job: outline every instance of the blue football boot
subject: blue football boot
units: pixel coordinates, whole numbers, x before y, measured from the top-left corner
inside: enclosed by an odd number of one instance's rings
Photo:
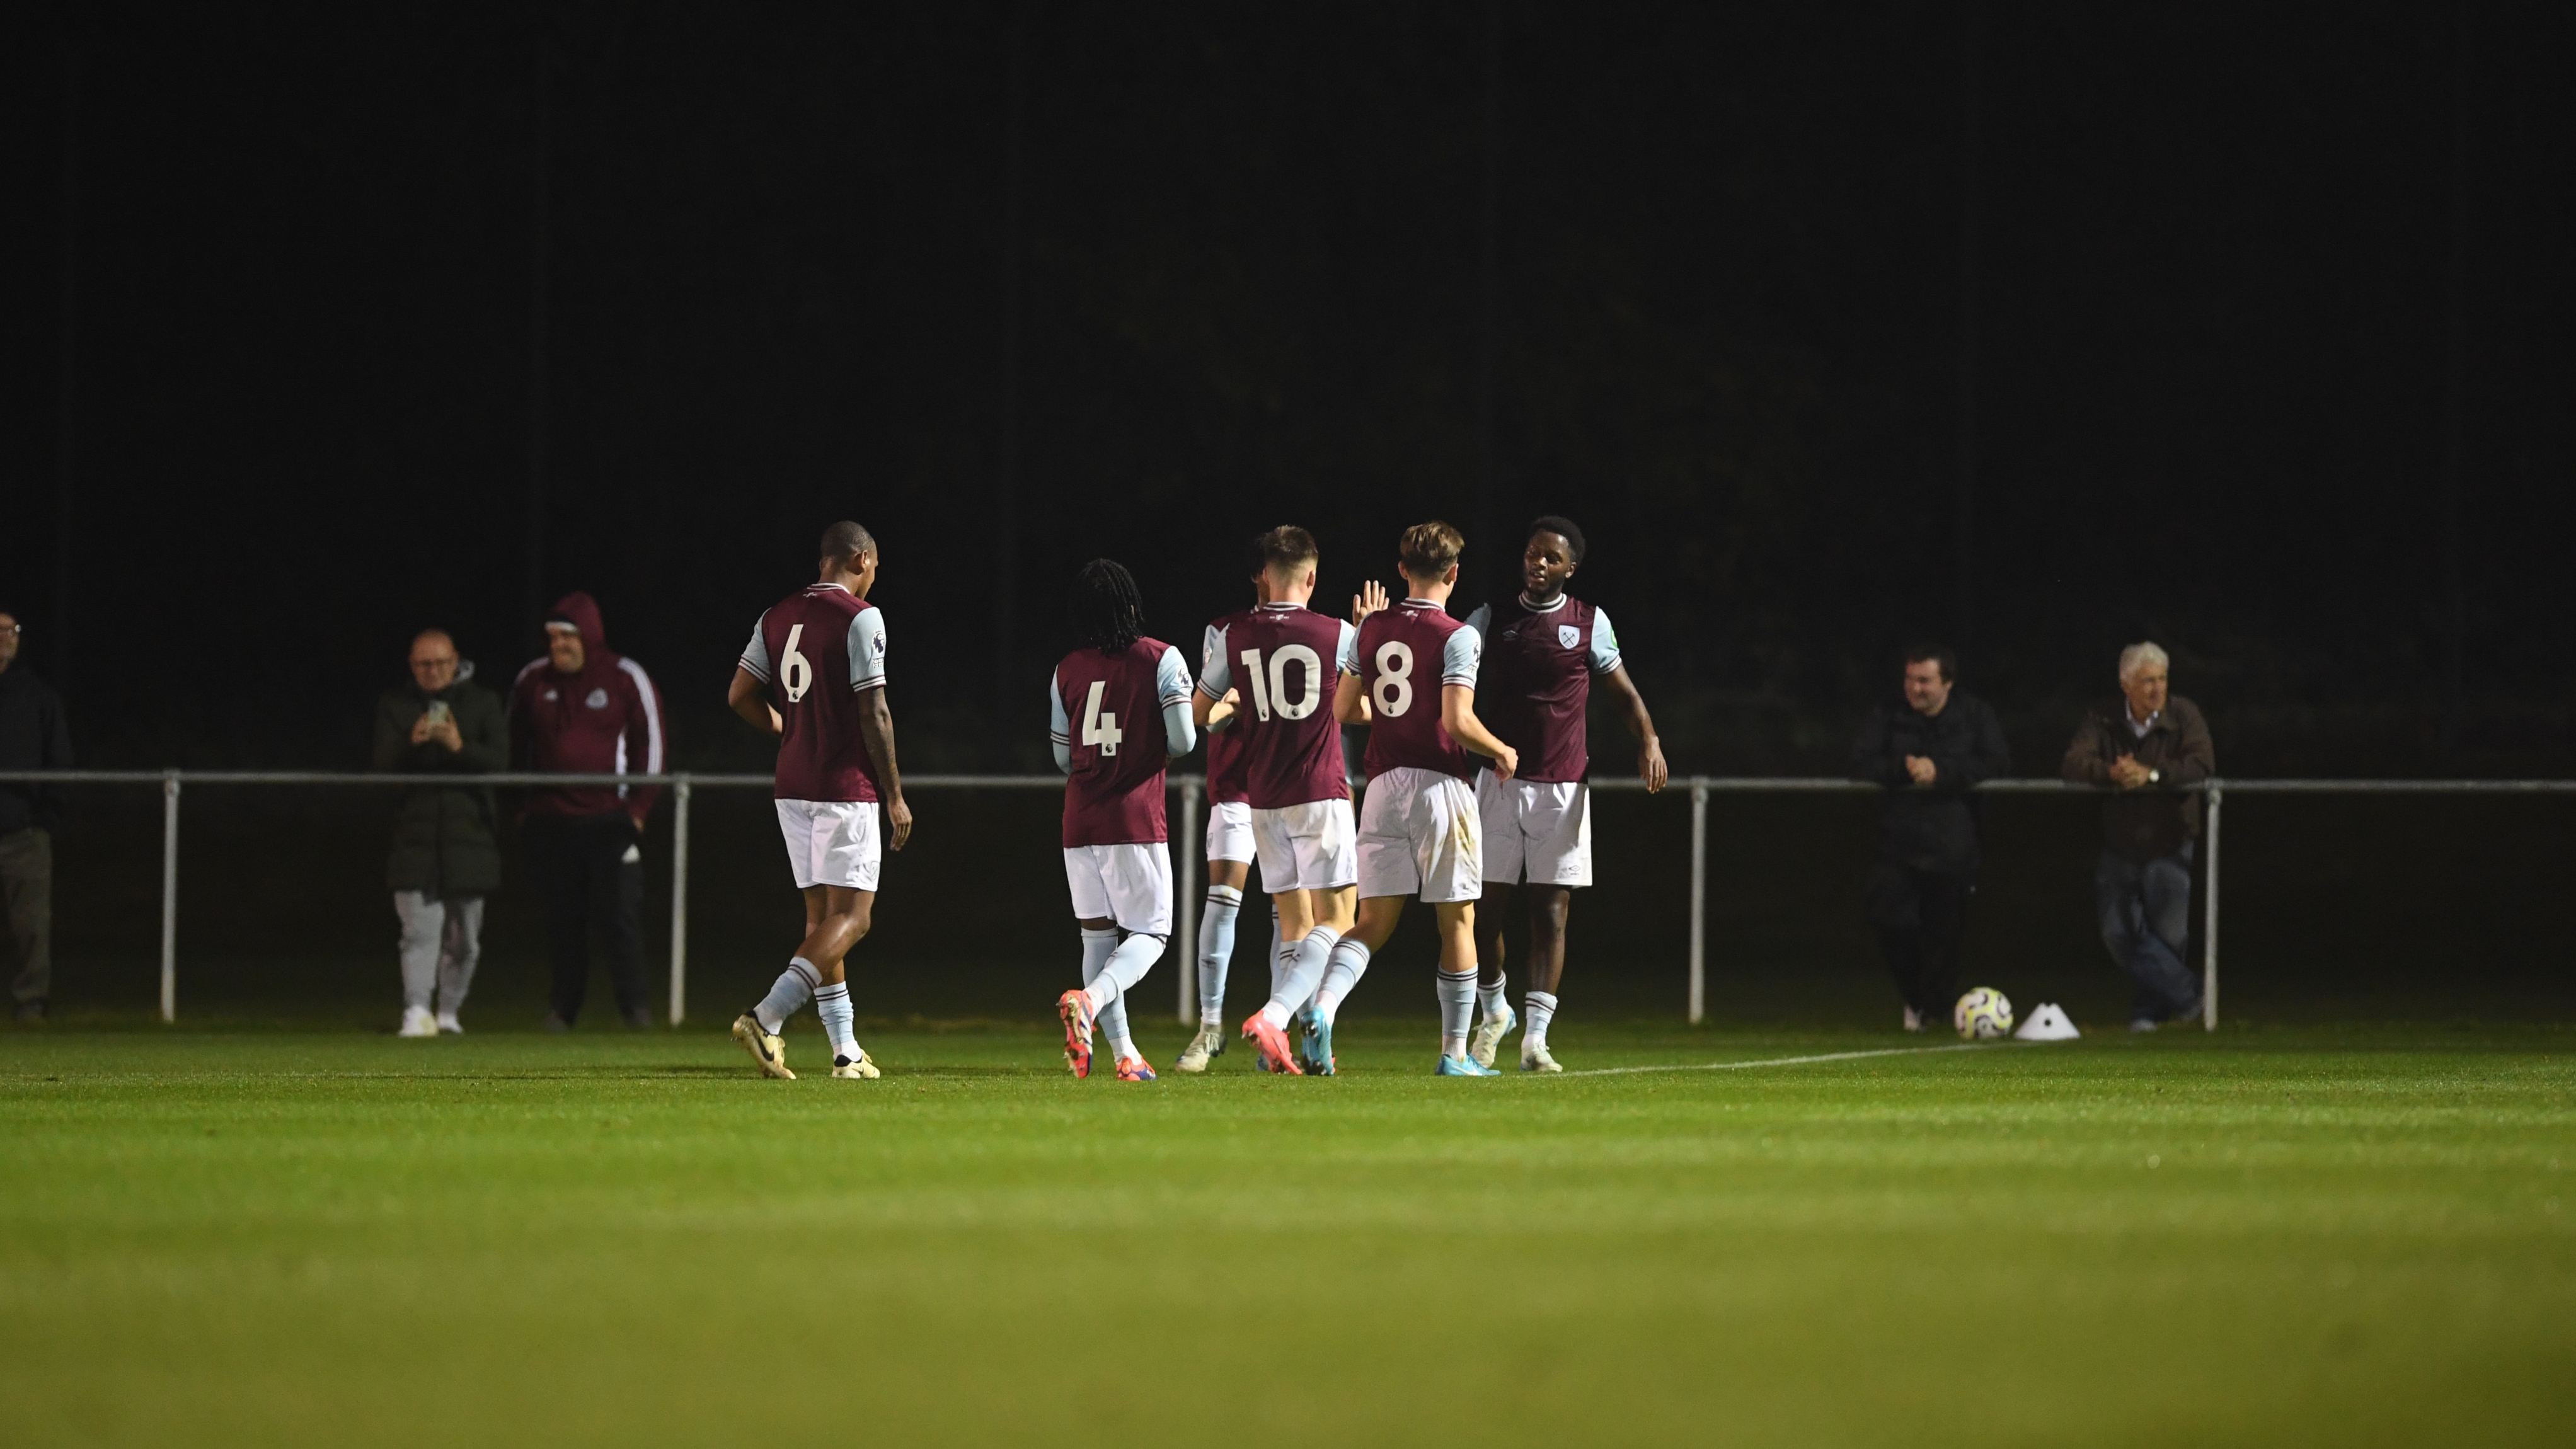
[[[1301,1036],[1297,1049],[1300,1063],[1307,1075],[1336,1075],[1336,1063],[1332,1048],[1332,1026],[1314,1007],[1310,1006],[1300,1014]]]
[[[1469,1057],[1452,1057],[1444,1054],[1439,1059],[1434,1075],[1446,1077],[1494,1077],[1502,1074],[1499,1070],[1479,1064]]]

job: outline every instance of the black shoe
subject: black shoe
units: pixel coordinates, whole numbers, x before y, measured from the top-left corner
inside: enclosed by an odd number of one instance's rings
[[[48,1003],[45,999],[39,998],[18,1003],[15,1010],[16,1020],[23,1023],[43,1022],[48,1016]]]
[[[550,1033],[564,1033],[571,1030],[571,1023],[558,1014],[550,1012],[543,1021],[543,1029]]]
[[[655,1024],[649,1008],[639,1006],[623,1012],[622,1016],[625,1024],[630,1030],[651,1030]]]

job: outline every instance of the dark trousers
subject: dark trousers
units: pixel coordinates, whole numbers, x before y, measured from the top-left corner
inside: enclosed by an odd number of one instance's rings
[[[1865,888],[1869,917],[1890,972],[1907,1006],[1930,1022],[1947,1021],[1957,998],[1961,948],[1973,882],[1970,878],[1882,862],[1872,866]]]
[[[2201,1008],[2202,982],[2187,961],[2192,884],[2193,846],[2187,841],[2176,854],[2136,863],[2107,851],[2098,856],[2095,884],[2098,923],[2106,949],[2133,981],[2132,1020],[2156,1021],[2197,1017]]]
[[[5,896],[7,921],[19,968],[12,982],[11,996],[20,1005],[49,999],[52,967],[50,952],[52,848],[50,832],[34,826],[0,836],[0,896]]]
[[[568,1025],[576,1021],[584,1001],[589,970],[588,934],[595,925],[605,938],[610,976],[620,1013],[631,1022],[649,1021],[650,1008],[644,974],[641,919],[643,876],[638,832],[624,812],[585,817],[529,815],[521,835],[532,877],[545,905],[552,973],[551,1002],[554,1015]]]

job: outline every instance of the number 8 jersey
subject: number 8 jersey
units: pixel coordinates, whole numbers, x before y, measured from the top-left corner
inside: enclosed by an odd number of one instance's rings
[[[885,631],[881,612],[837,584],[817,582],[763,613],[738,664],[769,687],[770,702],[780,713],[784,730],[777,757],[774,795],[779,799],[825,802],[873,802],[880,798],[860,724],[860,695],[885,684]]]
[[[1358,671],[1370,703],[1372,716],[1365,769],[1372,781],[1395,768],[1420,768],[1472,782],[1474,765],[1441,724],[1442,686],[1452,684],[1474,688],[1478,676],[1479,635],[1448,615],[1440,602],[1410,597],[1367,618],[1357,630]]]
[[[1350,798],[1331,702],[1342,672],[1357,672],[1356,631],[1346,622],[1288,603],[1271,603],[1221,618],[1208,627],[1198,691],[1215,701],[1232,688],[1238,695],[1237,712],[1228,733],[1239,731],[1246,800],[1253,809],[1279,809],[1324,800]]]

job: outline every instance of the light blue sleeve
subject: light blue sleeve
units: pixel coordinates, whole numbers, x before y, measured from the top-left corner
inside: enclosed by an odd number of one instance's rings
[[[1357,646],[1357,628],[1346,620],[1340,620],[1339,625],[1339,640],[1337,652],[1337,659],[1340,672],[1344,674],[1358,674],[1362,672]]]
[[[751,633],[750,640],[738,661],[739,666],[765,684],[772,680],[772,667],[768,655],[764,631],[766,615],[765,610]]]
[[[1212,624],[1207,628],[1203,645],[1202,664],[1197,689],[1213,700],[1221,700],[1227,691],[1233,687],[1227,656],[1227,631]]]
[[[852,618],[847,637],[848,665],[852,691],[856,693],[885,685],[885,629],[881,611],[871,607],[863,609]]]
[[[1167,738],[1166,756],[1176,757],[1188,754],[1196,745],[1196,734],[1190,700],[1190,685],[1183,660],[1176,648],[1168,646],[1158,661],[1156,687]]]
[[[1058,671],[1051,671],[1049,689],[1049,737],[1055,761],[1060,772],[1069,774],[1071,769],[1070,734],[1069,720],[1064,707]]]
[[[1490,632],[1491,618],[1491,606],[1487,604],[1479,604],[1464,620],[1464,629],[1477,635],[1480,652],[1483,639]]]
[[[1481,636],[1470,628],[1462,627],[1451,632],[1444,645],[1441,678],[1443,685],[1455,684],[1473,688],[1476,683],[1481,651]]]
[[[1596,674],[1605,674],[1617,670],[1621,663],[1621,652],[1614,630],[1606,613],[1596,608],[1589,647],[1590,668]]]

